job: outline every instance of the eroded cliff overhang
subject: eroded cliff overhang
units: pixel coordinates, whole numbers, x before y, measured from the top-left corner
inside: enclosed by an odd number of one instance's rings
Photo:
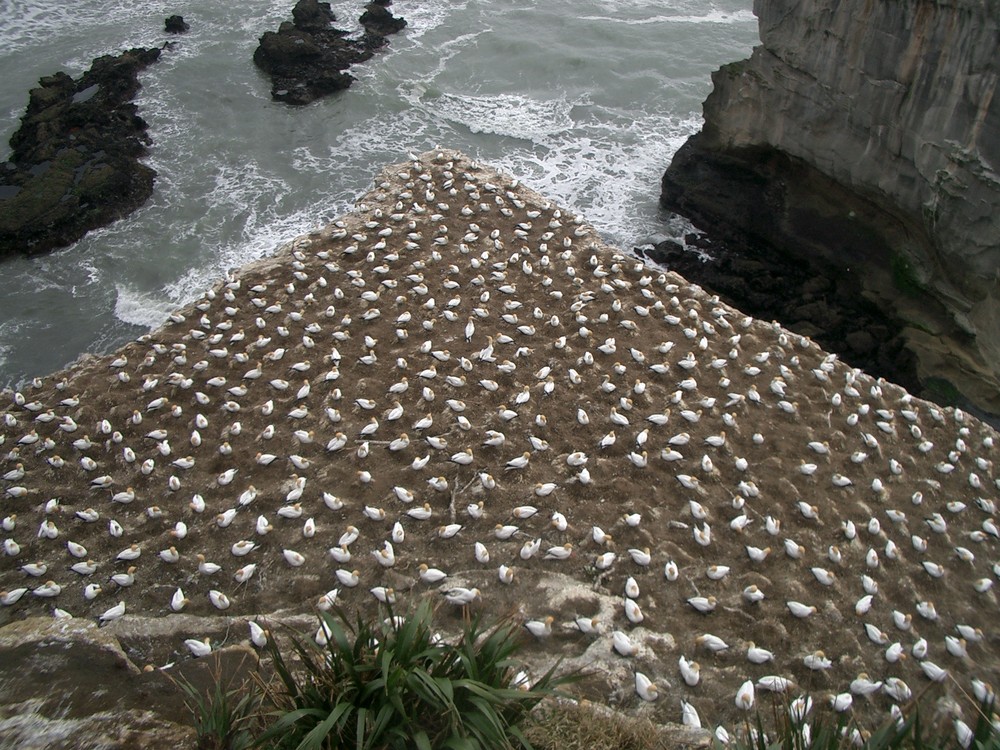
[[[664,179],[663,203],[713,224],[760,237],[794,254],[822,253],[834,260],[865,263],[870,275],[868,292],[912,325],[909,335],[925,376],[944,376],[987,410],[1000,411],[1000,211],[1000,181],[995,170],[1000,161],[1000,101],[996,101],[998,20],[996,6],[986,2],[859,2],[756,0],[762,42],[748,60],[725,66],[713,76],[714,90],[705,103],[705,128],[677,157]],[[734,177],[744,181],[754,174],[760,191],[736,196],[732,211],[715,195],[733,193]],[[753,208],[759,197],[765,197],[763,216]],[[789,169],[776,169],[781,156]]]

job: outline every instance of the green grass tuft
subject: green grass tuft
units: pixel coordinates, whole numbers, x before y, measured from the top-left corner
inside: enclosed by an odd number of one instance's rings
[[[258,715],[259,694],[249,680],[244,680],[237,684],[235,678],[224,681],[221,666],[217,656],[215,664],[211,671],[210,685],[204,690],[200,689],[186,677],[182,675],[176,677],[168,676],[184,695],[184,703],[190,713],[197,738],[197,750],[246,750],[252,746],[252,731]]]
[[[760,709],[746,720],[744,726],[731,736],[728,743],[721,742],[717,735],[713,745],[714,750],[828,750],[1000,750],[1000,732],[992,703],[975,707],[975,719],[971,726],[958,720],[948,713],[937,715],[933,721],[924,720],[927,714],[933,714],[929,697],[922,703],[915,701],[905,707],[895,716],[890,716],[872,731],[862,727],[846,714],[838,714],[824,708],[810,714],[812,702],[806,695],[791,702],[773,703],[770,732],[764,726],[764,715]]]
[[[511,687],[517,669],[513,657],[519,647],[520,634],[513,623],[507,622],[485,629],[478,618],[468,622],[455,641],[441,640],[432,629],[432,608],[425,599],[410,617],[394,618],[391,609],[383,621],[374,625],[359,617],[352,627],[342,612],[320,614],[327,641],[325,648],[294,635],[288,639],[297,663],[292,664],[272,638],[267,649],[277,682],[268,690],[273,722],[257,741],[257,746],[287,750],[414,748],[421,750],[506,750],[533,747],[519,727],[542,698],[558,694],[558,687],[577,678],[573,675],[555,677],[554,668],[526,688]]]

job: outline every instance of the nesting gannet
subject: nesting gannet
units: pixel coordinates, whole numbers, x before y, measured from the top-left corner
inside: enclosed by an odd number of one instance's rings
[[[643,700],[651,702],[658,698],[658,688],[643,672],[635,671],[635,688],[637,693]]]
[[[445,599],[450,603],[464,606],[469,604],[479,597],[481,592],[478,588],[474,588],[470,589],[461,587],[455,587],[444,592]]]
[[[632,641],[627,634],[619,630],[612,631],[612,645],[614,650],[622,656],[628,657],[635,656],[638,652],[638,647]]]
[[[717,605],[717,599],[713,596],[706,597],[702,596],[696,596],[694,597],[690,597],[686,600],[689,605],[702,614],[707,614],[713,611]]]
[[[552,625],[555,619],[551,614],[542,620],[529,620],[524,623],[525,627],[531,634],[537,638],[543,638],[552,634]]]
[[[100,623],[110,622],[121,618],[126,613],[126,607],[124,601],[119,601],[116,605],[106,610],[98,616]]]
[[[194,657],[199,657],[206,656],[212,652],[212,647],[209,639],[207,636],[204,640],[190,639],[185,639],[184,643],[185,645]]]
[[[754,684],[752,680],[746,680],[737,691],[735,698],[735,704],[740,710],[748,711],[753,707],[755,697]]]
[[[726,650],[730,647],[724,640],[713,634],[706,633],[696,637],[695,641],[696,645],[703,646],[708,650],[715,653]]]
[[[248,621],[248,625],[250,633],[250,639],[252,644],[258,648],[263,648],[266,646],[268,637],[268,631],[263,628],[256,622],[252,621]]]
[[[684,681],[687,685],[692,687],[697,686],[700,680],[700,665],[695,661],[689,661],[681,654],[678,663],[680,672]]]
[[[629,548],[628,553],[634,563],[642,567],[648,567],[651,561],[651,552],[649,548],[644,548],[640,549],[634,548]]]
[[[809,617],[817,612],[817,607],[810,605],[806,605],[799,602],[790,600],[786,602],[786,606],[793,615],[798,618],[804,619]]]
[[[753,663],[758,664],[762,664],[769,661],[773,661],[774,655],[772,651],[758,647],[753,642],[749,642],[747,650],[747,659]]]
[[[695,729],[702,729],[702,723],[699,714],[695,707],[686,701],[681,700],[681,722],[684,726]]]

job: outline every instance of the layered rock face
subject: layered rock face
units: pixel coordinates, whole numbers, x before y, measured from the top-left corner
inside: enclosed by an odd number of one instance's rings
[[[663,204],[702,222],[775,245],[801,257],[821,256],[845,269],[862,267],[866,292],[910,325],[906,335],[918,358],[922,378],[943,377],[982,407],[1000,411],[1000,222],[1000,182],[993,166],[1000,162],[1000,104],[993,96],[997,81],[998,7],[981,0],[905,0],[901,2],[755,0],[762,43],[748,60],[726,66],[713,75],[714,91],[704,104],[705,128],[681,149],[663,180]]]

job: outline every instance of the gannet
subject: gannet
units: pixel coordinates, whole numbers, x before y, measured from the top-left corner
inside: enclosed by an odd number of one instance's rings
[[[612,631],[612,645],[615,651],[621,655],[627,657],[635,656],[638,652],[638,648],[631,640],[627,634],[619,630]]]
[[[124,601],[119,601],[118,604],[108,609],[98,616],[98,618],[100,623],[110,622],[120,618],[126,613],[126,607]]]
[[[543,638],[551,635],[552,629],[552,625],[555,619],[551,614],[542,620],[530,620],[525,622],[524,625],[531,634],[537,638]]]
[[[636,671],[635,676],[635,688],[637,693],[643,700],[651,702],[658,698],[658,691],[656,685],[642,672]]]
[[[450,603],[458,605],[467,605],[479,597],[481,592],[478,588],[474,588],[470,589],[461,587],[455,587],[444,592],[445,599]]]
[[[746,680],[740,687],[737,692],[735,698],[735,703],[738,708],[745,711],[749,711],[753,707],[755,695],[754,688],[754,684],[752,680]]]
[[[700,717],[695,707],[686,701],[681,700],[682,724],[693,729],[701,729],[702,725]]]
[[[199,657],[206,656],[211,653],[212,649],[209,638],[206,638],[202,640],[192,639],[185,639],[184,643],[194,657]]]
[[[252,621],[248,621],[248,625],[250,633],[250,639],[252,644],[258,648],[264,648],[267,643],[268,632],[256,622]]]
[[[678,662],[680,671],[685,683],[689,686],[693,687],[698,685],[700,678],[700,665],[695,661],[689,661],[681,654]]]

